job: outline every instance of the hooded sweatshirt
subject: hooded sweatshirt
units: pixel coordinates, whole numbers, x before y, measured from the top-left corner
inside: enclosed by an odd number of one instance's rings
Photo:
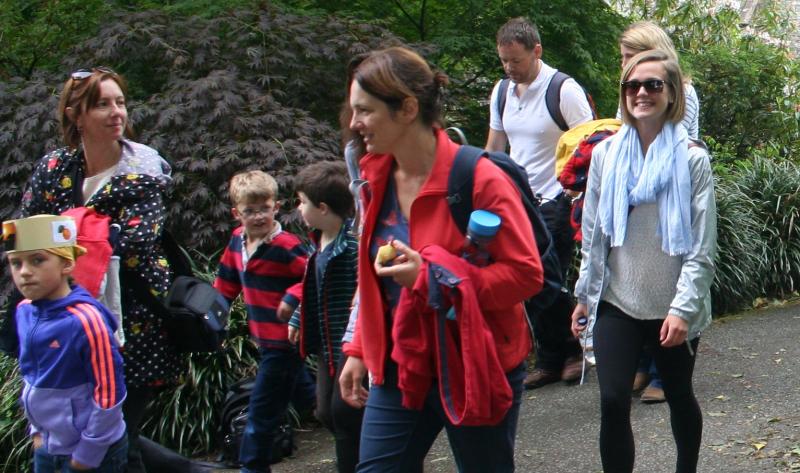
[[[20,347],[19,363],[24,382],[21,402],[31,426],[31,434],[41,433],[44,447],[50,455],[68,455],[75,461],[94,468],[100,465],[110,445],[119,440],[126,432],[121,408],[126,392],[122,371],[122,361],[113,333],[116,323],[111,313],[80,286],[73,286],[70,295],[56,300],[22,301],[17,309],[16,316]]]

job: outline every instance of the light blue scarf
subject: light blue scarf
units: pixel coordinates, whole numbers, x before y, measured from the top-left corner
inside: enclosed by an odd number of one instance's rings
[[[659,218],[656,235],[662,238],[662,250],[669,255],[685,255],[692,249],[691,207],[692,188],[688,160],[688,134],[683,126],[667,122],[650,146],[646,156],[642,155],[641,145],[636,129],[626,124],[611,139],[604,166],[611,167],[603,170],[598,210],[602,233],[611,238],[611,247],[618,247],[623,244],[626,234],[629,207],[657,201]]]

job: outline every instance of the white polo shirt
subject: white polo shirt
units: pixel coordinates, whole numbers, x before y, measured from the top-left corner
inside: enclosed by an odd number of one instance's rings
[[[516,96],[517,83],[511,81],[508,88],[504,113],[501,121],[498,111],[498,82],[493,89],[490,106],[490,128],[497,131],[504,131],[508,139],[512,159],[526,169],[532,192],[541,194],[545,199],[553,199],[563,191],[555,176],[555,151],[558,140],[563,133],[547,111],[545,100],[546,89],[557,70],[540,61],[540,71],[521,98]],[[592,110],[583,90],[575,80],[569,79],[562,84],[560,106],[563,117],[570,128],[593,119]]]

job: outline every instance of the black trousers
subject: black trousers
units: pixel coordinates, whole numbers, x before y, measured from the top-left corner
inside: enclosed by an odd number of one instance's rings
[[[604,473],[628,473],[633,472],[635,449],[630,419],[632,385],[642,350],[647,349],[652,355],[662,379],[665,396],[670,409],[671,426],[677,449],[676,473],[696,473],[702,433],[702,413],[693,391],[692,378],[699,338],[691,340],[691,351],[686,343],[668,348],[660,346],[659,335],[663,320],[637,320],[627,315],[611,304],[600,302],[594,329],[594,345],[601,398],[601,416],[600,449]]]
[[[347,357],[342,354],[334,376],[330,375],[321,355],[318,357],[317,388],[317,401],[316,416],[321,423],[334,434],[337,466],[338,473],[353,473],[358,463],[361,427],[364,409],[353,408],[342,399],[338,380]],[[367,388],[368,381],[365,376],[364,384]]]
[[[190,473],[192,464],[191,460],[140,435],[140,427],[143,421],[147,406],[154,396],[157,388],[151,387],[137,387],[129,386],[127,390],[127,395],[123,405],[123,412],[128,434],[128,458],[127,473],[158,473],[162,472],[179,473]]]
[[[154,395],[154,388],[150,387],[137,387],[129,386],[127,389],[127,395],[123,405],[123,413],[128,433],[129,448],[128,449],[128,462],[127,473],[144,473],[147,471],[142,458],[140,443],[140,427],[143,420],[147,405]]]
[[[571,332],[571,316],[574,305],[571,295],[563,292],[548,309],[541,311],[531,311],[529,315],[534,334],[536,348],[536,367],[553,371],[560,371],[566,358],[576,356],[582,353],[580,345]],[[551,234],[562,271],[562,278],[566,278],[566,271],[572,261],[575,245],[573,238],[574,232],[570,224],[571,201],[563,192],[556,199],[543,202],[540,207],[540,211]]]

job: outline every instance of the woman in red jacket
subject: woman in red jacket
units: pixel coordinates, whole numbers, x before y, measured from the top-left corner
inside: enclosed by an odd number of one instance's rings
[[[444,74],[432,71],[424,59],[410,49],[395,47],[363,55],[351,63],[345,114],[349,129],[362,141],[367,153],[360,161],[363,177],[369,184],[364,196],[366,203],[358,265],[359,309],[353,340],[343,346],[348,359],[339,380],[343,398],[356,407],[366,405],[358,471],[422,471],[422,461],[442,427],[446,429],[459,471],[513,471],[514,440],[524,375],[524,360],[532,344],[521,303],[542,286],[542,270],[528,220],[516,188],[506,175],[486,159],[479,160],[475,173],[473,208],[489,210],[502,218],[501,228],[488,247],[492,263],[480,268],[471,265],[469,275],[488,334],[505,375],[498,378],[514,392],[511,406],[498,424],[469,427],[455,426],[444,413],[435,378],[421,406],[406,407],[403,390],[398,385],[398,355],[392,348],[405,340],[391,337],[397,319],[430,315],[402,301],[411,297],[411,289],[426,281],[426,262],[419,252],[434,246],[459,255],[465,238],[453,221],[446,200],[448,175],[460,145],[451,142],[440,126],[442,88],[448,81]],[[378,247],[390,243],[397,254],[390,262],[377,263]],[[368,371],[372,383],[368,392],[361,385]],[[419,339],[430,339],[430,333],[419,333]],[[406,367],[400,358],[400,373]]]

